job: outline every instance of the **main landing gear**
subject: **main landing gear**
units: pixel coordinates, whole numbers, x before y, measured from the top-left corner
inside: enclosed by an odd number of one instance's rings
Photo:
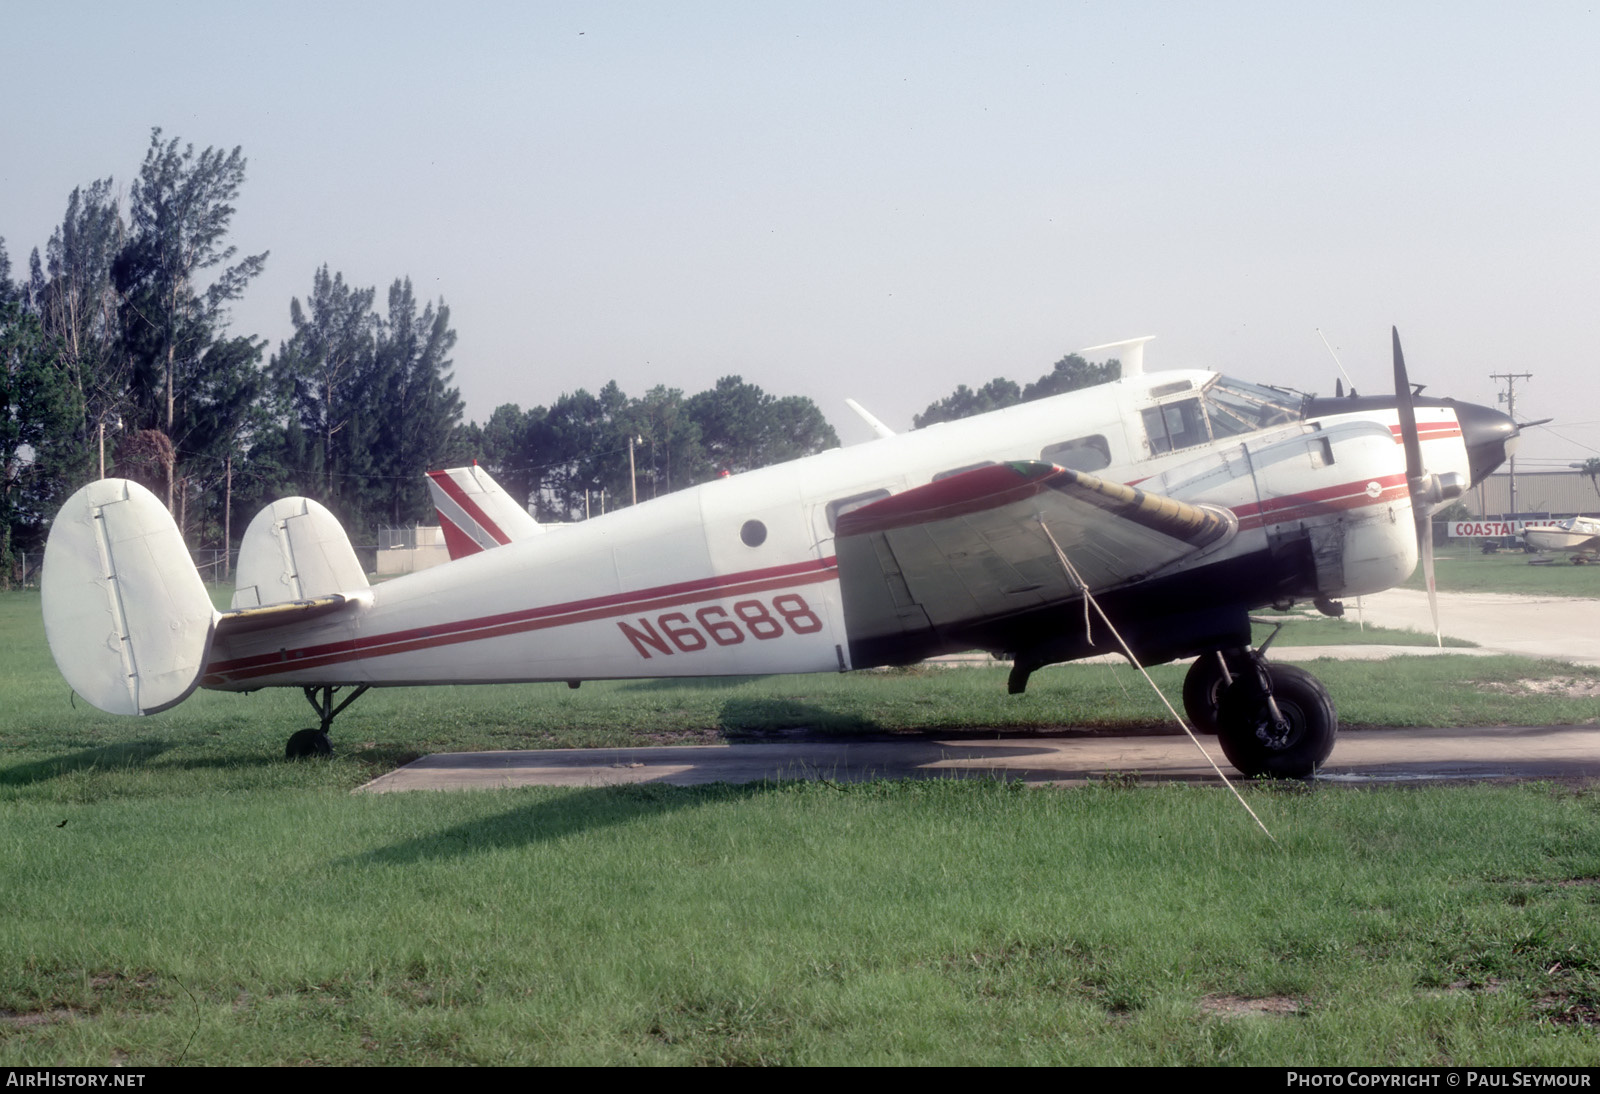
[[[1306,671],[1286,664],[1269,664],[1258,650],[1237,649],[1203,654],[1190,668],[1182,689],[1185,709],[1197,731],[1216,734],[1229,762],[1248,777],[1304,778],[1312,775],[1332,751],[1337,733],[1337,715],[1332,701],[1322,683]]]
[[[369,689],[369,685],[362,685],[335,706],[333,697],[343,688],[339,686],[304,686],[303,692],[319,718],[320,726],[300,730],[291,735],[286,745],[285,756],[286,760],[298,760],[314,756],[323,757],[331,755],[332,750],[328,732],[335,717]]]

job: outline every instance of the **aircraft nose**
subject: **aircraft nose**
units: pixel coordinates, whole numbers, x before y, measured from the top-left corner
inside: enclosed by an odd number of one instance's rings
[[[1471,485],[1475,486],[1502,464],[1515,449],[1520,433],[1517,423],[1508,415],[1495,409],[1470,403],[1457,403],[1455,409],[1468,455],[1471,478]]]

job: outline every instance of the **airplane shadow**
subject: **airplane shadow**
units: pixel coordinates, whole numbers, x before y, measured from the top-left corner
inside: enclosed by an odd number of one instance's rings
[[[171,747],[171,743],[165,739],[154,738],[118,743],[87,749],[74,753],[0,769],[0,785],[23,786],[63,776],[78,771],[99,768],[118,768],[142,766]]]
[[[563,839],[567,836],[717,802],[745,800],[771,791],[771,783],[734,784],[719,783],[690,788],[643,783],[631,785],[585,788],[460,825],[338,860],[340,866],[406,865],[425,861],[453,858]]]
[[[724,702],[718,715],[718,729],[732,737],[758,735],[765,732],[803,730],[814,731],[822,734],[873,732],[881,730],[880,723],[856,714],[838,712],[796,700],[753,698],[732,698]]]
[[[730,690],[766,680],[769,676],[729,677],[664,677],[621,683],[619,690],[644,692],[683,689],[716,690]]]

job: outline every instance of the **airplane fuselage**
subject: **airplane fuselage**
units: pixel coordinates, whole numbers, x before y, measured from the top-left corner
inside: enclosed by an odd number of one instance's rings
[[[1041,460],[1233,514],[1226,539],[1111,593],[1106,604],[1124,618],[1142,660],[1163,660],[1237,641],[1245,612],[1274,602],[1375,592],[1403,580],[1417,562],[1415,533],[1395,410],[1320,401],[1316,415],[1288,393],[1232,383],[1204,370],[1144,375],[722,479],[374,586],[351,609],[289,628],[218,634],[200,684],[229,691],[279,685],[422,684],[844,671],[973,648],[1055,662],[1106,649],[1087,645],[1069,607],[1030,602],[1024,589],[1005,613],[952,626],[887,624],[874,604],[876,576],[842,574],[835,530],[839,516],[892,495],[945,481],[981,465],[1012,460]],[[1454,407],[1419,406],[1419,430],[1428,468],[1469,475],[1475,466]]]

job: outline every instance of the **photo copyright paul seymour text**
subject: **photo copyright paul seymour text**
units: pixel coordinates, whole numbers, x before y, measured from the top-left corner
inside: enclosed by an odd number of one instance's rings
[[[1463,1070],[1446,1072],[1420,1072],[1408,1073],[1355,1071],[1341,1072],[1288,1072],[1285,1084],[1290,1087],[1413,1088],[1529,1088],[1550,1087],[1591,1088],[1591,1074],[1583,1072],[1520,1071],[1482,1071]]]

